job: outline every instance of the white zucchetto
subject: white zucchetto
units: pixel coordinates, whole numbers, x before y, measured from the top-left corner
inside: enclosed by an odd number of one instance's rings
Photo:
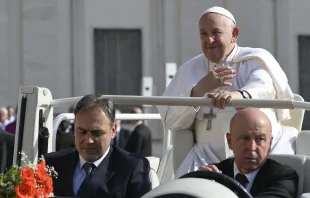
[[[200,18],[205,14],[210,13],[217,13],[225,16],[232,20],[234,23],[235,25],[236,23],[236,21],[233,15],[226,9],[222,7],[214,6],[216,7],[212,7],[208,9],[203,12]]]

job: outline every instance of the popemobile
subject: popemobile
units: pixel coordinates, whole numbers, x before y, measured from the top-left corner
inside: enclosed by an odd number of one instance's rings
[[[150,173],[152,186],[152,190],[143,196],[143,198],[166,197],[175,197],[176,194],[182,197],[227,198],[237,197],[236,192],[238,192],[239,197],[248,198],[252,197],[238,182],[223,175],[213,172],[206,171],[203,176],[192,174],[179,179],[173,177],[180,163],[185,157],[189,150],[194,144],[193,137],[186,133],[170,133],[172,132],[164,128],[163,155],[161,158],[150,156],[148,158],[151,168]],[[14,159],[14,163],[18,162],[21,157],[20,152],[23,151],[33,163],[37,163],[39,156],[56,150],[56,135],[59,124],[64,120],[73,120],[75,115],[68,113],[60,114],[53,120],[53,108],[65,105],[73,105],[77,103],[81,97],[53,99],[51,91],[46,88],[25,86],[20,88],[15,142]],[[292,167],[297,171],[299,178],[298,197],[305,198],[310,197],[310,150],[308,146],[310,139],[310,131],[301,131],[305,110],[310,110],[310,103],[304,101],[302,97],[295,94],[294,101],[278,100],[233,100],[231,106],[238,108],[252,107],[259,108],[267,108],[290,109],[291,119],[282,123],[285,126],[295,127],[299,132],[296,141],[292,142],[296,149],[295,155],[270,155],[269,157],[282,164],[288,165]],[[108,97],[112,98],[116,104],[145,105],[195,106],[211,106],[211,99],[205,98],[174,97],[138,96],[109,95]],[[135,119],[154,120],[161,120],[160,114],[116,114],[116,119],[127,120]]]

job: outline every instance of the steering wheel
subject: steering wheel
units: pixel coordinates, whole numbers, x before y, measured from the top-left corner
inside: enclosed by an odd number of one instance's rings
[[[198,178],[211,180],[215,180],[215,182],[219,183],[230,189],[231,191],[236,192],[236,193],[239,197],[240,198],[253,198],[251,194],[238,182],[232,178],[226,175],[211,171],[194,171],[196,172],[191,172],[186,174],[179,178]]]

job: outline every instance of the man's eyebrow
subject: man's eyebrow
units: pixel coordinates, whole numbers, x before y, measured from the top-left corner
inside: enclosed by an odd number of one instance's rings
[[[250,135],[248,134],[241,134],[239,135],[235,136],[239,138],[242,137],[248,137]]]
[[[222,31],[222,29],[218,28],[213,28],[212,32],[213,31]]]
[[[104,132],[106,130],[102,129],[92,129],[89,131],[93,132],[100,131],[100,132]]]
[[[79,129],[83,131],[84,131],[88,130],[81,127],[76,127]]]
[[[105,131],[104,129],[93,129],[89,130],[89,131],[94,132],[98,131],[102,132],[106,132]],[[83,131],[88,131],[88,130],[89,129],[85,129],[81,127],[76,127],[79,129]]]

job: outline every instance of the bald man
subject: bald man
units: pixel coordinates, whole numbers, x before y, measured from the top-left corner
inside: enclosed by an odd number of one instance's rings
[[[132,120],[131,123],[133,127],[132,126],[132,131],[128,141],[125,147],[125,150],[131,153],[134,153],[144,157],[147,157],[152,156],[152,137],[151,130],[140,120]],[[142,113],[142,109],[137,107],[136,107],[130,112],[136,114],[140,114]]]
[[[243,109],[234,115],[230,123],[230,131],[226,135],[229,148],[234,152],[234,158],[227,159],[217,164],[200,167],[200,170],[213,171],[224,174],[236,179],[240,183],[255,197],[264,198],[274,198],[278,197],[285,198],[293,198],[297,197],[298,185],[298,176],[295,170],[288,166],[282,165],[272,160],[267,158],[272,143],[271,124],[265,113],[257,109],[247,108],[248,109]]]
[[[10,123],[8,119],[8,110],[4,107],[0,107],[0,129],[5,130],[7,125]]]
[[[197,170],[200,166],[219,162],[231,156],[232,154],[227,145],[225,135],[229,128],[229,122],[236,111],[234,108],[226,107],[234,99],[244,99],[248,100],[253,99],[278,99],[293,100],[294,96],[288,84],[287,77],[274,57],[267,51],[263,49],[243,47],[237,46],[237,40],[240,32],[235,17],[227,10],[220,7],[212,7],[203,12],[197,22],[201,48],[203,53],[193,58],[180,66],[176,74],[163,95],[165,96],[184,97],[207,97],[212,98],[213,106],[209,107],[175,106],[158,106],[158,110],[165,125],[168,129],[174,133],[186,133],[194,135],[193,147],[185,154],[182,162],[174,160],[175,169],[177,169],[175,175],[178,177],[188,172]],[[296,138],[298,133],[296,129],[282,126],[280,121],[290,119],[290,114],[289,110],[276,109],[262,109],[267,115],[271,121],[273,140],[271,148],[271,153],[286,154],[294,154],[295,152],[293,144],[287,140]],[[173,149],[178,150],[176,142]]]

